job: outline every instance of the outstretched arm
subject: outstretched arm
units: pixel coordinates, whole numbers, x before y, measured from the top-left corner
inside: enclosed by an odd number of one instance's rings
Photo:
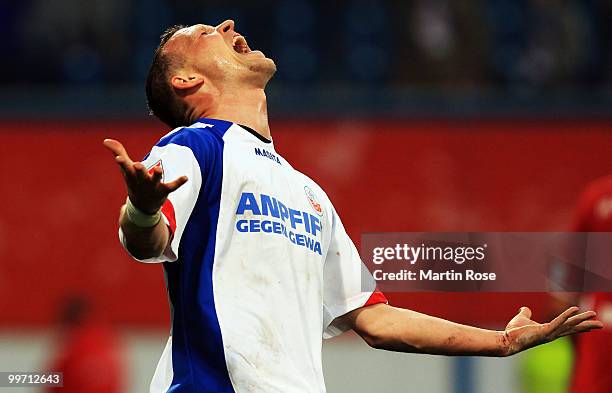
[[[339,323],[354,329],[371,347],[401,352],[454,355],[508,356],[566,335],[584,332],[604,327],[600,321],[594,320],[595,312],[589,311],[574,315],[578,310],[577,306],[570,308],[548,323],[540,324],[531,320],[531,311],[526,307],[522,307],[519,313],[509,322],[504,331],[487,330],[455,323],[428,315],[383,304],[379,304],[355,310],[341,317]]]
[[[143,259],[160,256],[166,248],[170,239],[170,233],[166,224],[159,216],[159,211],[170,193],[178,189],[187,181],[187,177],[183,176],[168,183],[162,183],[162,169],[156,166],[150,174],[142,163],[132,161],[123,145],[116,140],[106,139],[103,145],[112,152],[124,178],[127,188],[129,200],[132,205],[132,213],[128,214],[126,205],[122,206],[120,213],[119,222],[125,237],[127,250],[136,258]],[[134,216],[143,218],[143,220],[134,220]]]

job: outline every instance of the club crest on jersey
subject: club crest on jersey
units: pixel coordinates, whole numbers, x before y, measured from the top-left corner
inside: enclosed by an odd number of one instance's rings
[[[151,175],[156,167],[160,167],[162,170],[162,177],[161,181],[163,182],[164,180],[164,172],[162,162],[162,160],[161,159],[147,169],[148,173],[149,174]]]
[[[322,207],[313,191],[307,186],[305,186],[304,189],[307,198],[311,206],[319,216],[323,216],[323,211]]]

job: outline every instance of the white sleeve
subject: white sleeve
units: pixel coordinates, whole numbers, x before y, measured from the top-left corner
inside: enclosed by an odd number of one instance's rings
[[[323,338],[330,338],[338,335],[347,330],[347,327],[334,323],[335,319],[351,311],[364,306],[379,303],[386,303],[387,301],[383,294],[377,290],[375,281],[361,259],[354,244],[347,234],[343,225],[336,211],[332,207],[332,230],[329,248],[326,255],[323,274],[324,286],[323,304],[324,308],[324,327]]]
[[[155,146],[142,164],[151,172],[154,167],[161,166],[163,173],[162,182],[170,182],[181,176],[187,176],[188,182],[170,194],[162,208],[162,218],[170,229],[171,242],[161,256],[141,260],[131,256],[138,261],[147,263],[170,262],[177,260],[180,242],[183,232],[195,205],[201,188],[202,176],[199,164],[192,150],[188,147],[170,143],[164,146]],[[119,238],[125,249],[125,236],[119,227]]]

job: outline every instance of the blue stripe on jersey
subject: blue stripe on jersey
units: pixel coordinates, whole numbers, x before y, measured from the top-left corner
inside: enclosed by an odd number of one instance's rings
[[[173,309],[172,332],[172,356],[173,378],[169,393],[186,393],[199,392],[234,393],[226,365],[221,333],[215,307],[212,286],[212,274],[223,171],[223,136],[232,123],[218,120],[202,119],[201,123],[210,124],[214,127],[202,128],[190,127],[184,128],[161,139],[156,146],[164,146],[171,143],[188,147],[193,151],[202,172],[202,186],[192,213],[187,223],[180,242],[178,261],[164,263],[170,301]]]

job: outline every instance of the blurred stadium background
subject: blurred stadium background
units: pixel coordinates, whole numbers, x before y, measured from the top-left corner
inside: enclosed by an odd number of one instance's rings
[[[143,83],[159,34],[171,24],[218,23],[231,17],[252,46],[276,60],[279,69],[268,90],[270,119],[277,150],[327,190],[357,245],[361,233],[391,231],[561,231],[569,229],[577,198],[587,182],[612,172],[612,50],[612,3],[604,0],[520,0],[302,1],[90,0],[1,2],[0,9],[0,106],[1,166],[4,176],[0,221],[0,371],[45,370],[60,366],[69,344],[91,349],[94,374],[106,371],[130,393],[145,392],[168,333],[169,315],[161,268],[130,262],[117,241],[115,217],[125,197],[120,174],[100,142],[107,136],[122,140],[135,157],[141,156],[167,129],[146,114]],[[373,351],[349,334],[324,344],[324,359],[329,392],[511,393],[562,392],[571,360],[568,342],[532,355],[501,360],[400,355]],[[522,304],[532,305],[537,318],[547,319],[547,294],[475,294],[423,293],[389,295],[391,303],[455,320],[500,329]]]

